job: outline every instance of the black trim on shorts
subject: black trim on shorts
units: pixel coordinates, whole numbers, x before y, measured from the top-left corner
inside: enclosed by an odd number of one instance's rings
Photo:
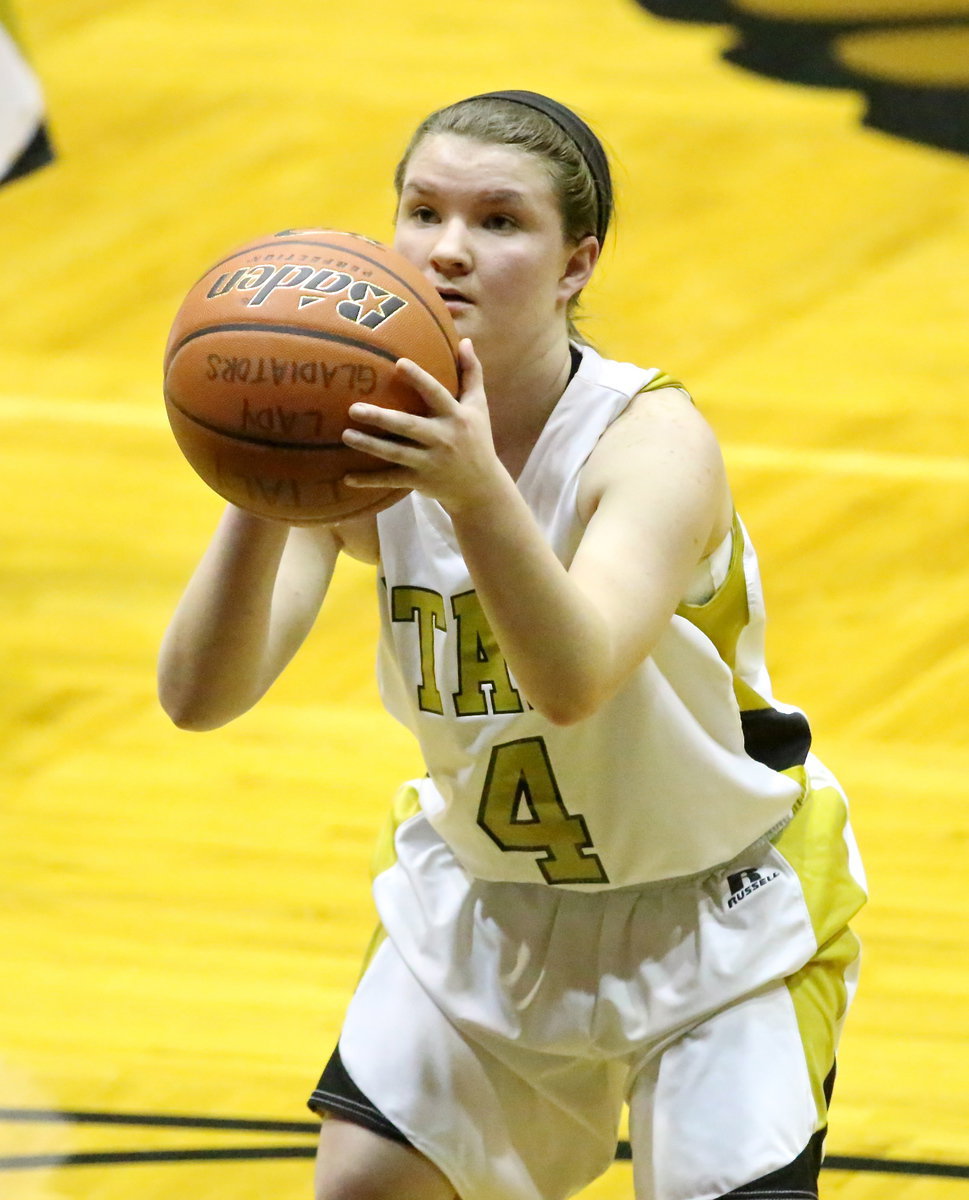
[[[827,1130],[824,1126],[815,1133],[805,1148],[791,1163],[730,1192],[726,1196],[740,1200],[818,1200],[818,1181],[823,1159],[823,1146]],[[836,1074],[835,1064],[824,1081],[823,1088],[826,1104],[830,1106]]]
[[[826,1130],[822,1130],[814,1135],[806,1147],[791,1163],[728,1193],[721,1200],[733,1199],[740,1200],[818,1200],[818,1178],[822,1155],[822,1147]]]
[[[409,1139],[392,1123],[383,1114],[357,1086],[346,1070],[337,1045],[325,1067],[318,1084],[308,1101],[308,1107],[319,1116],[330,1114],[362,1126],[386,1138],[410,1146]]]
[[[346,1070],[338,1046],[334,1050],[308,1103],[308,1107],[319,1116],[334,1115],[362,1126],[386,1138],[410,1146],[410,1141],[372,1102],[356,1085]],[[802,1152],[790,1163],[724,1195],[720,1200],[818,1200],[819,1191],[818,1182],[823,1160],[823,1148],[827,1130],[826,1126],[816,1132]],[[825,1080],[823,1087],[826,1103],[830,1105],[836,1073],[834,1065]],[[632,1157],[621,1153],[621,1143],[617,1158]]]
[[[55,156],[46,125],[41,123],[24,149],[0,178],[0,184],[11,182],[28,174],[52,162]]]

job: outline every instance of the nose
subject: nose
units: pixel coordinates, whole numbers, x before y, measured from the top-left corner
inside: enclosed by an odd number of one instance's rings
[[[438,235],[431,250],[430,261],[435,270],[446,276],[465,273],[471,266],[471,251],[467,228],[462,220],[452,219],[439,226]]]

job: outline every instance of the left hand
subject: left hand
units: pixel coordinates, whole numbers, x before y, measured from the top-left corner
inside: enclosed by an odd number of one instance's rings
[[[460,394],[457,400],[436,379],[409,359],[399,359],[396,368],[401,378],[420,394],[428,408],[428,416],[416,415],[361,402],[354,403],[349,410],[350,417],[379,431],[372,433],[349,428],[343,432],[344,444],[390,463],[388,469],[353,473],[344,477],[344,483],[351,487],[384,489],[389,488],[412,489],[438,501],[451,514],[486,499],[492,492],[502,467],[494,449],[482,368],[469,339],[462,339],[459,348]]]

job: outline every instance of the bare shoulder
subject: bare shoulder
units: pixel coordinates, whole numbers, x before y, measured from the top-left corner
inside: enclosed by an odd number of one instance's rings
[[[666,498],[674,500],[692,495],[713,514],[712,539],[723,537],[732,517],[732,503],[721,450],[713,429],[685,391],[675,386],[638,394],[604,434],[582,470],[578,501],[581,518],[589,521],[609,489],[631,490],[645,502],[654,503]]]

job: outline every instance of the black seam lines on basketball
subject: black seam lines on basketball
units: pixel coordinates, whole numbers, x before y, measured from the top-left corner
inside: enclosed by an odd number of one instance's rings
[[[194,331],[182,338],[172,352],[169,364],[173,363],[178,353],[191,341],[214,333],[225,332],[266,332],[307,337],[352,347],[375,355],[393,363],[398,362],[398,355],[366,341],[311,328],[293,325],[279,324],[269,324],[262,322],[232,322],[214,324]]]
[[[306,245],[338,252],[346,256],[355,256],[379,268],[408,290],[411,296],[423,306],[434,321],[451,351],[451,342],[441,321],[424,299],[407,280],[400,276],[380,260],[356,250],[348,250],[346,246],[309,239],[291,239],[278,242],[268,242],[264,244],[245,248],[245,253],[255,253],[263,249],[279,250],[282,246]],[[227,256],[214,264],[201,276],[194,286],[212,272],[227,263],[239,257],[239,252]]]
[[[303,442],[271,441],[235,432],[203,419],[192,413],[185,410],[169,393],[165,387],[165,397],[168,403],[188,421],[208,431],[237,442],[260,447],[269,450],[303,451],[307,452],[330,451],[347,451],[351,449],[344,442]]]
[[[179,352],[191,341],[213,333],[238,331],[249,332],[254,330],[304,336],[350,346],[396,363],[397,355],[363,341],[298,326],[239,323],[225,323],[205,327],[185,336],[174,349],[169,363],[173,363]],[[172,397],[167,387],[164,388],[165,398],[183,417],[202,428],[238,442],[274,449],[305,451],[333,451],[350,449],[342,442],[303,442],[271,441],[238,433],[212,423],[187,410]]]

